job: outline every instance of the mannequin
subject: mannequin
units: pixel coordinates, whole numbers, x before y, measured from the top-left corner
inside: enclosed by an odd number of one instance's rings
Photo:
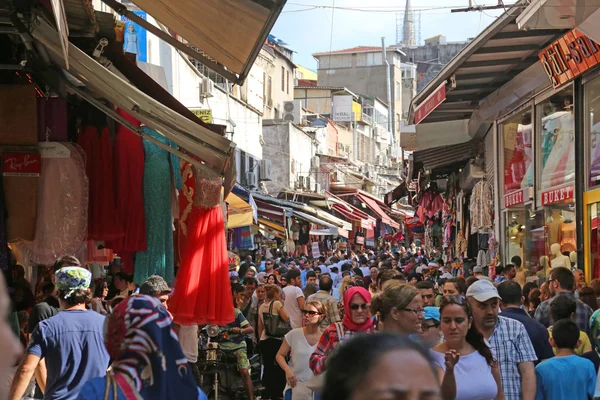
[[[549,262],[549,258],[546,256],[541,256],[539,261],[541,268],[538,272],[537,274],[539,278],[545,281],[550,274]]]
[[[551,252],[554,257],[551,262],[551,268],[563,267],[567,268],[571,271],[571,260],[566,256],[561,253],[561,247],[559,243],[555,243],[551,245]]]
[[[577,262],[578,261],[577,256],[577,252],[573,251],[569,253],[569,258],[571,262],[572,268],[571,266],[572,271],[574,271],[578,269]]]

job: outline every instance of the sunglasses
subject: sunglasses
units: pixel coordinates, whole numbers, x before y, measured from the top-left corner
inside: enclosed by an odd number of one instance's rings
[[[430,329],[435,328],[438,326],[435,324],[428,324],[424,323],[421,325],[423,333],[424,332],[426,332]]]
[[[309,310],[302,310],[302,314],[312,316],[310,317],[317,315],[322,315],[318,312]]]
[[[367,310],[368,308],[368,304],[364,303],[362,304],[351,304],[350,307],[351,310],[356,311],[360,308],[362,310]]]

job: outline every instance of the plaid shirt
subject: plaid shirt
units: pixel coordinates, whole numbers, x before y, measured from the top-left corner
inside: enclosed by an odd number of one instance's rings
[[[502,386],[507,400],[521,400],[521,376],[517,365],[524,362],[535,362],[537,359],[533,346],[525,328],[521,322],[499,315],[495,330],[488,340],[495,359],[498,361],[500,369]]]
[[[327,313],[326,317],[323,320],[320,325],[321,329],[326,329],[330,325],[336,322],[340,322],[342,319],[339,312],[338,308],[338,304],[336,300],[327,292],[323,290],[319,290],[318,292],[308,297],[307,302],[315,300],[320,302],[325,308]]]
[[[550,327],[551,323],[550,307],[551,303],[556,296],[567,296],[573,299],[577,302],[577,308],[574,322],[577,324],[580,330],[586,333],[590,336],[590,330],[589,321],[594,311],[586,304],[575,298],[574,294],[569,292],[559,292],[552,298],[541,303],[537,308],[535,314],[535,319],[539,321],[539,322],[546,327]]]
[[[309,362],[309,366],[315,375],[321,374],[325,369],[326,358],[340,342],[336,326],[336,324],[331,324],[323,333],[320,338],[315,351],[311,356]],[[344,337],[342,341],[347,340],[354,336],[363,332],[352,331],[340,324],[344,333]],[[363,333],[371,333],[371,331]]]

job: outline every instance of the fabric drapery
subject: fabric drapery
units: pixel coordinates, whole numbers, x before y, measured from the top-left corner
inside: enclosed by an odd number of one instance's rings
[[[486,180],[482,180],[475,185],[473,189],[470,204],[470,217],[472,229],[472,233],[475,233],[481,230],[493,228],[493,188]]]

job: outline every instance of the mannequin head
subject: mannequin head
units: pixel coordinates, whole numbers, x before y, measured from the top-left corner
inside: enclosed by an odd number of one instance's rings
[[[556,243],[552,244],[550,249],[553,256],[554,255],[556,257],[562,256],[561,251],[560,244]]]
[[[571,262],[575,264],[577,264],[577,252],[573,251],[574,252],[570,252],[569,257]]]
[[[549,265],[549,258],[546,256],[541,256],[539,262],[540,262],[540,266],[544,269],[547,269]]]

